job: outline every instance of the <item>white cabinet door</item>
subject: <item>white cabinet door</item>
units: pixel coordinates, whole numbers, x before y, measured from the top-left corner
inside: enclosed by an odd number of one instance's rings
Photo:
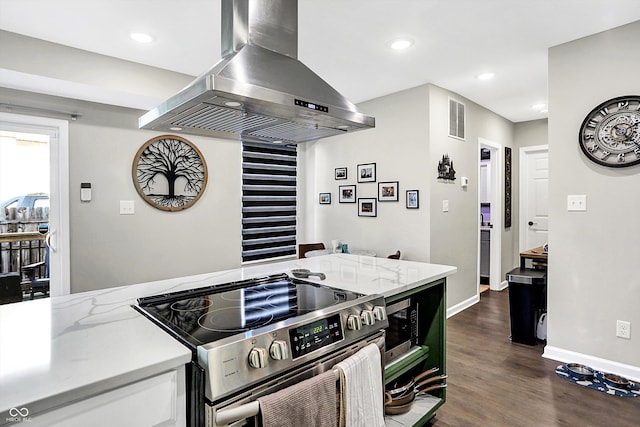
[[[46,426],[51,427],[111,427],[116,426],[120,427],[171,426],[186,426],[185,368],[164,373],[75,403],[41,414],[33,414],[29,423],[30,427]]]

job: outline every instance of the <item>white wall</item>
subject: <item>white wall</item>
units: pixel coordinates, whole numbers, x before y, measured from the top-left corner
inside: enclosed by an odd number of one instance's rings
[[[190,83],[194,77],[90,52],[5,31],[0,30],[0,44],[2,51],[0,58],[0,83],[9,88],[21,90],[36,90],[41,93],[59,96],[72,96],[78,99],[107,103],[115,102],[119,105],[135,108],[152,108]]]
[[[597,165],[586,158],[578,147],[578,132],[583,119],[595,106],[608,99],[623,95],[640,95],[640,21],[553,48],[549,52],[549,100],[550,198],[548,293],[549,316],[548,331],[548,346],[565,351],[570,351],[637,367],[636,374],[640,376],[640,279],[636,268],[640,254],[640,222],[636,220],[640,207],[638,192],[640,181],[640,166],[614,169]],[[569,194],[583,194],[587,196],[587,212],[567,212],[566,199]],[[632,322],[632,340],[615,338],[616,319]]]
[[[208,168],[208,181],[204,193],[192,207],[178,212],[161,211],[144,202],[135,189],[131,173],[131,164],[137,151],[144,142],[156,136],[157,132],[96,126],[79,123],[70,127],[70,220],[72,224],[71,245],[72,292],[103,287],[183,276],[225,269],[239,266],[240,258],[241,204],[240,198],[241,180],[240,170],[241,145],[238,141],[222,140],[191,136],[186,136],[202,153]],[[89,203],[79,202],[79,182],[91,182],[93,198]],[[135,215],[119,215],[119,200],[135,200]]]
[[[303,145],[306,181],[305,217],[309,222],[305,228],[305,241],[321,241],[327,244],[332,239],[342,239],[352,246],[370,248],[383,257],[400,248],[403,259],[458,266],[458,273],[448,279],[448,308],[477,297],[479,218],[478,191],[479,147],[477,138],[484,138],[506,146],[513,145],[513,123],[462,97],[432,85],[425,85],[376,99],[359,105],[361,110],[376,117],[377,128]],[[373,183],[358,184],[354,173],[358,163],[377,163],[377,181],[400,181],[400,202],[378,202],[378,218],[357,217],[357,205],[337,203],[338,185],[356,184],[358,197],[377,197],[377,185]],[[467,138],[464,142],[448,137],[448,96],[454,96],[467,105]],[[453,184],[437,180],[437,162],[447,152],[454,161],[457,179]],[[516,220],[511,229],[503,229],[503,271],[508,271],[514,264],[512,229],[518,226]],[[418,189],[420,193],[420,209],[408,210],[405,206],[405,191],[409,189]],[[334,181],[335,167],[347,167],[349,180]],[[332,192],[332,205],[318,205],[319,192]],[[470,177],[470,184],[466,190],[460,187],[460,176]],[[442,213],[442,199],[450,200],[449,213]]]
[[[426,86],[382,97],[359,105],[359,110],[376,117],[376,128],[338,137],[325,139],[303,146],[305,162],[302,173],[306,176],[306,212],[307,220],[306,235],[299,241],[319,241],[329,244],[332,239],[340,239],[351,247],[372,249],[380,256],[385,256],[400,249],[404,258],[419,261],[429,261],[429,177],[427,136],[428,122],[428,102]],[[358,217],[357,204],[338,203],[338,186],[343,185],[356,185],[356,198],[378,198],[378,183],[357,183],[356,170],[357,164],[376,163],[376,181],[399,181],[399,202],[377,202],[377,218]],[[410,210],[405,207],[405,191],[418,189],[420,193],[420,209]],[[329,205],[318,205],[319,192],[331,192],[333,202]],[[347,167],[348,180],[334,180],[334,170],[338,167]]]
[[[505,147],[513,147],[513,123],[461,96],[436,86],[430,85],[430,159],[427,166],[432,184],[430,193],[431,203],[431,263],[448,264],[457,266],[459,271],[448,280],[448,308],[474,297],[477,293],[478,256],[479,240],[479,172],[480,156],[479,137],[500,145],[503,154]],[[465,104],[466,116],[466,137],[463,142],[448,136],[448,103],[449,97]],[[502,231],[502,261],[500,277],[504,278],[506,272],[513,267],[513,241],[512,230],[517,227],[517,221],[508,229],[492,219],[494,230]],[[453,162],[457,178],[455,182],[437,181],[437,165],[443,154],[448,154]],[[460,179],[463,175],[469,178],[469,186],[464,190],[460,185]],[[504,182],[502,178],[499,183],[499,198],[504,201]],[[442,204],[443,200],[449,200],[449,212],[443,212]]]
[[[191,136],[185,136],[201,150],[208,167],[208,182],[202,197],[191,207],[183,211],[169,212],[158,210],[145,203],[135,190],[132,175],[132,162],[137,151],[148,139],[157,136],[157,132],[137,129],[137,119],[143,111],[103,105],[0,88],[0,95],[5,102],[50,109],[73,110],[83,114],[78,120],[69,122],[69,202],[71,249],[71,293],[221,270],[241,266],[241,144],[237,141]],[[92,184],[92,201],[87,203],[79,201],[80,185],[84,181]],[[135,215],[119,215],[119,200],[133,200],[135,204]]]
[[[512,178],[514,215],[520,215],[519,211],[520,195],[519,189],[520,185],[520,148],[532,146],[548,145],[548,122],[546,118],[538,120],[516,123],[514,126],[514,139],[515,145],[512,154]],[[519,241],[520,235],[519,231],[520,227],[514,225],[513,230],[514,245],[513,246],[513,259],[519,262]]]

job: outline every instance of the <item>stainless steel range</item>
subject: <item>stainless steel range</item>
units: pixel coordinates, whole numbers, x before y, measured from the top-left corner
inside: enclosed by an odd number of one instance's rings
[[[375,340],[384,352],[384,330],[388,325],[383,297],[375,295],[367,296],[316,284],[280,274],[271,276],[142,298],[138,300],[137,309],[193,350],[193,361],[188,372],[188,408],[190,426],[255,425],[256,398],[330,369],[334,365]]]

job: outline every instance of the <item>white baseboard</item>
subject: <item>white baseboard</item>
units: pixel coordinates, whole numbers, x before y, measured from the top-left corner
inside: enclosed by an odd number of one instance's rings
[[[501,282],[500,287],[498,290],[501,291],[507,288],[508,286],[508,281],[504,280],[506,281]]]
[[[480,295],[476,295],[451,307],[447,309],[447,319],[470,307],[480,301]]]
[[[617,374],[633,381],[640,381],[640,367],[631,365],[628,365],[613,361],[571,351],[547,345],[544,349],[543,357],[565,363],[579,363],[590,367],[598,371]]]

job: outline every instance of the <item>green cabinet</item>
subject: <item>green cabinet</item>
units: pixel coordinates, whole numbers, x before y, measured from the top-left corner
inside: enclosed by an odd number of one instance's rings
[[[405,384],[413,377],[428,369],[435,367],[439,368],[438,375],[446,374],[446,279],[441,279],[386,298],[387,306],[409,298],[413,304],[417,304],[418,309],[417,324],[417,345],[413,345],[407,354],[385,365],[385,384],[389,386],[395,384]],[[430,393],[428,397],[415,400],[410,412],[405,414],[389,416],[385,418],[387,426],[423,426],[435,415],[437,409],[444,404],[446,397],[446,389],[439,389]]]

